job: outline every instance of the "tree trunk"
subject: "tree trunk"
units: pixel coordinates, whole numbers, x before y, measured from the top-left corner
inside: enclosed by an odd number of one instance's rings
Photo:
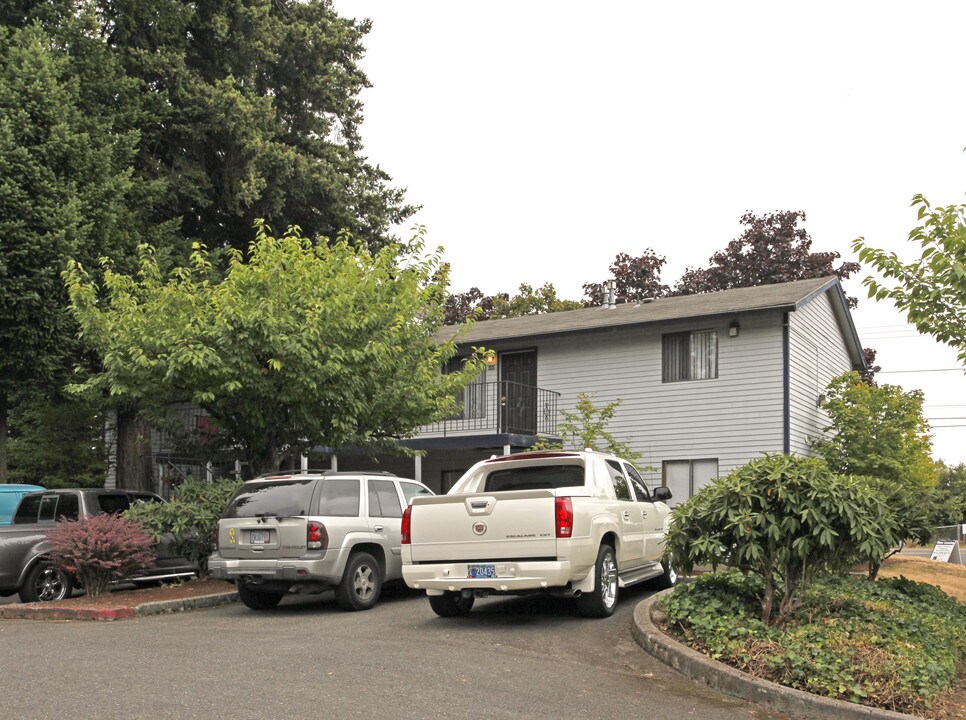
[[[8,430],[8,396],[6,390],[0,390],[0,484],[6,484],[8,481],[8,463],[7,452]]]
[[[774,601],[775,589],[773,579],[769,574],[764,577],[765,583],[764,593],[761,599],[762,621],[765,625],[770,625]]]
[[[870,582],[876,580],[881,567],[881,563],[873,562],[869,562],[868,568],[868,574],[867,578]]]
[[[146,439],[147,435],[147,428],[136,408],[127,407],[118,410],[116,431],[117,443],[117,461],[116,470],[117,486],[122,489],[154,491],[153,484],[146,470],[145,456],[147,451]]]

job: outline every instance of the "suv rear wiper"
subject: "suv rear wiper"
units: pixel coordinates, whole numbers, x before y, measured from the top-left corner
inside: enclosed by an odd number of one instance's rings
[[[306,517],[303,515],[281,515],[283,514],[264,512],[266,513],[256,513],[257,522],[263,523],[270,518],[277,520],[292,519],[300,519]]]

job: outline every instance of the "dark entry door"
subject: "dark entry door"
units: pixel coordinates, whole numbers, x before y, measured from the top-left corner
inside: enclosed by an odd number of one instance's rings
[[[532,434],[536,434],[537,374],[537,364],[536,351],[526,351],[501,354],[500,359],[502,380],[501,385],[501,408],[502,432]]]

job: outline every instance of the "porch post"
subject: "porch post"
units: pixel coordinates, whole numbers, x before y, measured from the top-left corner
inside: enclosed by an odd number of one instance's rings
[[[333,453],[331,456],[331,464],[330,466],[332,471],[337,472],[338,470],[338,461],[337,454]]]
[[[300,469],[304,474],[308,469],[308,456],[304,453],[300,455]]]
[[[508,444],[503,446],[504,455],[508,455],[511,454],[511,446]]]
[[[414,479],[419,482],[422,482],[422,456],[418,455],[414,459],[414,471],[415,475]]]

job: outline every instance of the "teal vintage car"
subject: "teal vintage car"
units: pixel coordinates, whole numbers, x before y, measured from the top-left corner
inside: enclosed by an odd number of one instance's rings
[[[22,496],[30,492],[46,489],[42,487],[28,484],[0,484],[0,526],[6,525],[10,524],[14,512],[17,507]]]

